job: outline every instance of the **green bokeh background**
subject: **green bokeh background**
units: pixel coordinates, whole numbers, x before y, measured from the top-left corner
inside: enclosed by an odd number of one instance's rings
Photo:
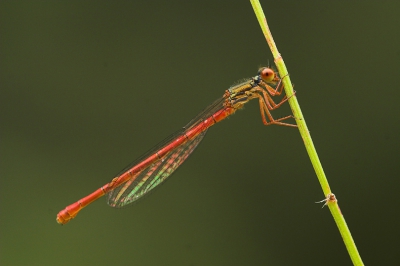
[[[110,181],[118,171],[169,134],[180,128],[233,84],[242,78],[255,75],[258,67],[273,61],[249,1],[0,1],[1,178],[0,265],[352,265],[329,210],[313,203],[324,197],[297,130],[278,126],[265,127],[261,121],[257,101],[249,103],[245,109],[209,130],[203,142],[190,158],[167,182],[148,197],[131,207],[119,210],[108,207],[102,199],[86,209],[67,225],[59,226],[54,219],[59,210]],[[342,1],[261,1],[273,34],[290,73],[301,106],[326,173],[364,261],[367,265],[392,265],[398,258],[399,221],[397,196],[399,188],[399,92],[400,26],[399,1],[348,2]],[[289,114],[288,106],[273,113],[277,117]]]

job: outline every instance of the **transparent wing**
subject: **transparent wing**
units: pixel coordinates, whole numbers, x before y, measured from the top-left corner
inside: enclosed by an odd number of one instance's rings
[[[197,146],[206,134],[207,128],[202,127],[204,119],[213,119],[212,115],[225,108],[224,103],[226,99],[224,96],[214,102],[195,117],[183,128],[174,133],[156,145],[146,153],[137,159],[121,171],[115,179],[118,181],[109,183],[110,190],[106,192],[108,197],[107,202],[111,207],[122,207],[140,198],[165,180],[169,176],[184,162]],[[194,127],[200,133],[195,137],[173,148],[174,144],[177,139],[182,139],[188,131],[193,130]],[[152,157],[157,158],[154,162],[150,164],[141,170],[138,166],[144,161],[148,160]],[[170,151],[160,158],[158,158],[158,152],[167,147],[171,147]],[[127,180],[119,180],[119,176],[124,178],[130,176]]]
[[[178,168],[188,157],[194,150],[201,141],[205,135],[207,130],[202,131],[195,139],[189,140],[184,144],[174,149],[142,171],[136,174],[125,183],[118,187],[108,193],[108,198],[107,203],[113,207],[122,207],[138,199],[160,184]]]

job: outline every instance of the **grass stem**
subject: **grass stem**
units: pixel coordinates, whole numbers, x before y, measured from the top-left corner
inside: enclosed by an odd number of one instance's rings
[[[262,8],[258,0],[250,0],[258,20],[271,51],[280,76],[284,85],[285,92],[289,99],[289,103],[308,154],[321,186],[324,194],[326,198],[325,203],[329,208],[342,237],[349,254],[354,265],[364,265],[358,251],[349,229],[341,212],[335,195],[331,191],[329,184],[318,156],[299,104],[295,95],[288,71],[281,55],[278,50],[274,41]]]

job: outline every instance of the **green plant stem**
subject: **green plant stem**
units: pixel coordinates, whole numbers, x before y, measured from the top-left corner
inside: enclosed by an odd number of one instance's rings
[[[285,88],[285,92],[289,99],[288,100],[297,124],[308,154],[321,186],[325,196],[326,196],[326,204],[329,208],[334,219],[337,225],[346,247],[354,265],[363,265],[363,263],[348,227],[338,205],[336,197],[332,193],[314,145],[298,102],[293,90],[292,84],[286,67],[282,57],[279,53],[270,31],[262,8],[258,0],[250,0],[265,37],[273,55],[274,60]]]

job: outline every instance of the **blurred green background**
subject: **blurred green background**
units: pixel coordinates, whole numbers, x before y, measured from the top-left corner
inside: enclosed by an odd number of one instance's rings
[[[66,226],[56,224],[56,214],[65,207],[110,181],[123,167],[171,133],[183,126],[200,111],[223,94],[224,90],[242,78],[254,76],[259,66],[274,62],[249,1],[0,1],[1,170],[0,265],[352,265],[329,210],[314,203],[324,197],[297,130],[278,126],[266,127],[262,124],[257,101],[253,101],[232,117],[210,129],[199,148],[166,183],[148,197],[128,208],[119,210],[108,207],[103,198],[86,209]],[[261,1],[277,45],[286,63],[301,106],[332,189],[336,195],[364,262],[369,265],[389,265],[398,260],[399,223],[397,201],[399,186],[399,89],[397,80],[400,60],[399,13],[400,4],[396,1],[347,2],[333,1]],[[277,117],[287,115],[290,110],[287,106],[273,113]]]

